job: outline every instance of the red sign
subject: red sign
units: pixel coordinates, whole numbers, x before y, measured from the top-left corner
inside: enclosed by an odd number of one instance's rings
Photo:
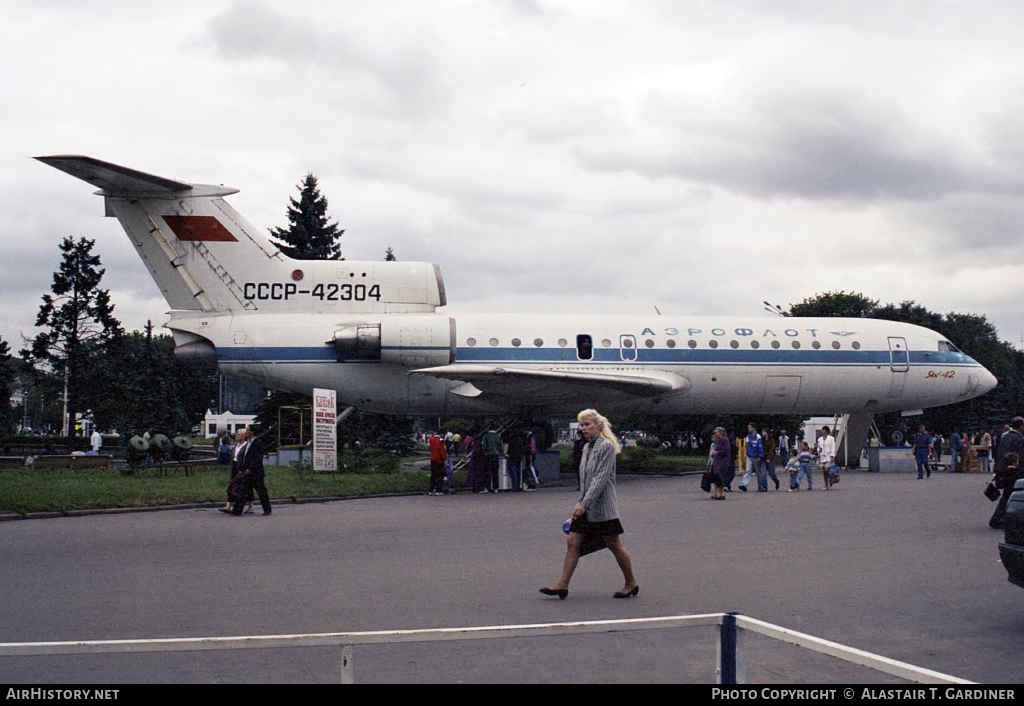
[[[225,242],[237,242],[236,238],[213,216],[186,216],[164,215],[163,218],[179,240],[184,241]]]

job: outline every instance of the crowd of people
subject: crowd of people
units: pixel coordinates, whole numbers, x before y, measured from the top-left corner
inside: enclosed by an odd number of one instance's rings
[[[505,456],[512,492],[527,492],[537,488],[539,481],[533,462],[537,452],[537,442],[533,431],[522,426],[516,425],[499,433],[496,429],[488,429],[479,434],[462,437],[449,431],[443,439],[438,433],[431,433],[428,439],[431,473],[427,495],[437,496],[451,490],[451,476],[454,466],[453,457],[461,456],[466,458],[467,484],[474,493],[490,492],[495,493],[500,490],[499,468],[501,458]]]
[[[961,429],[953,429],[946,438],[939,432],[930,435],[925,426],[921,424],[912,442],[919,471],[919,477],[930,477],[930,466],[937,466],[942,463],[943,456],[948,448],[950,472],[967,472],[970,450],[974,447],[978,460],[980,473],[991,473],[993,460],[1001,438],[1011,429],[1010,425],[1006,425],[1001,433],[995,429],[967,432]]]
[[[708,462],[711,500],[725,500],[738,476],[742,477],[737,490],[747,492],[752,481],[756,483],[757,492],[769,492],[769,480],[777,491],[783,487],[777,472],[780,467],[788,474],[788,491],[814,490],[814,467],[820,469],[822,490],[831,490],[838,478],[836,463],[836,441],[829,427],[824,427],[812,448],[808,442],[793,440],[784,429],[778,432],[749,423],[746,436],[729,434],[723,426],[714,430]],[[426,440],[430,450],[430,477],[427,495],[439,496],[452,491],[453,460],[460,457],[466,459],[467,483],[474,493],[498,493],[500,458],[505,457],[512,492],[525,492],[535,489],[539,482],[533,462],[537,451],[537,441],[532,430],[516,425],[499,432],[492,428],[475,435],[430,433]],[[1024,417],[1016,417],[998,434],[996,430],[968,433],[955,429],[945,438],[940,433],[931,434],[921,424],[912,443],[919,479],[928,479],[948,448],[951,472],[965,472],[968,468],[968,452],[973,446],[981,473],[994,472],[993,484],[1001,492],[989,526],[1001,530],[1008,501],[1016,481],[1024,476],[1019,461],[1024,452]],[[220,511],[234,515],[252,512],[254,495],[258,496],[266,516],[272,512],[263,472],[263,443],[248,430],[240,430],[233,448],[227,435],[217,437],[218,461],[231,467],[227,504]],[[587,449],[593,439],[580,433],[572,459],[582,486]],[[103,441],[93,438],[93,452],[98,451]],[[556,583],[552,590],[562,592]],[[610,428],[605,421],[598,426]]]
[[[746,437],[738,435],[731,437],[723,426],[715,429],[708,463],[711,476],[711,500],[725,500],[725,492],[732,492],[732,485],[736,476],[741,474],[740,491],[747,492],[752,479],[757,481],[757,492],[769,492],[769,478],[777,491],[782,487],[776,469],[783,468],[789,475],[788,492],[800,490],[806,478],[807,490],[813,490],[812,466],[817,465],[822,471],[823,490],[830,490],[837,479],[835,464],[836,446],[830,428],[825,426],[813,449],[806,440],[798,444],[783,429],[777,433],[766,427],[759,430],[754,423],[749,423]]]

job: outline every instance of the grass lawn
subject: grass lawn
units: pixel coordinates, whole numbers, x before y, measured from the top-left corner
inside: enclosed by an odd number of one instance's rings
[[[619,472],[646,472],[650,473],[690,471],[703,469],[707,464],[707,456],[703,455],[688,456],[676,454],[663,453],[658,450],[633,447],[626,447],[618,457]],[[565,474],[571,466],[572,452],[572,446],[561,445],[553,448],[559,451],[562,471]]]
[[[124,477],[118,469],[46,470],[11,469],[0,471],[0,514],[50,512],[115,508],[149,507],[225,501],[229,472],[225,465],[193,466],[187,476],[183,470],[144,468]],[[266,483],[272,499],[290,499],[332,497],[353,497],[393,493],[425,492],[428,486],[428,472],[397,472],[398,461],[384,454],[364,453],[360,455],[342,455],[342,465],[357,472],[311,474],[307,468],[301,474],[297,467],[266,466]],[[620,457],[620,467],[627,472],[679,472],[704,466],[706,458],[656,454],[652,451],[628,449]],[[572,448],[561,447],[563,471],[568,467]],[[455,488],[465,488],[465,471],[455,474]]]
[[[136,475],[124,476],[116,469],[63,470],[59,469],[34,471],[18,469],[0,471],[0,513],[64,512],[85,509],[143,507],[225,501],[229,472],[226,466],[198,466],[186,476],[182,470],[160,471],[145,468]],[[385,473],[322,473],[311,476],[308,470],[301,475],[295,467],[267,466],[266,483],[272,499],[372,495],[376,494],[427,491],[428,474],[420,472]]]

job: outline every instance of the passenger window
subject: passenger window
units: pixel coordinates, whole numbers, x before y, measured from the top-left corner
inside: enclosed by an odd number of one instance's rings
[[[591,335],[577,335],[577,352],[579,360],[591,360],[593,357],[593,343]]]

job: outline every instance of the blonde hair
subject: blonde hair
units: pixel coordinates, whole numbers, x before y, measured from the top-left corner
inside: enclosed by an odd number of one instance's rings
[[[600,431],[600,435],[612,444],[616,454],[621,453],[621,446],[618,440],[613,433],[610,422],[603,416],[594,409],[587,409],[580,412],[577,416],[577,420],[581,422],[585,419],[591,419],[596,423]]]

